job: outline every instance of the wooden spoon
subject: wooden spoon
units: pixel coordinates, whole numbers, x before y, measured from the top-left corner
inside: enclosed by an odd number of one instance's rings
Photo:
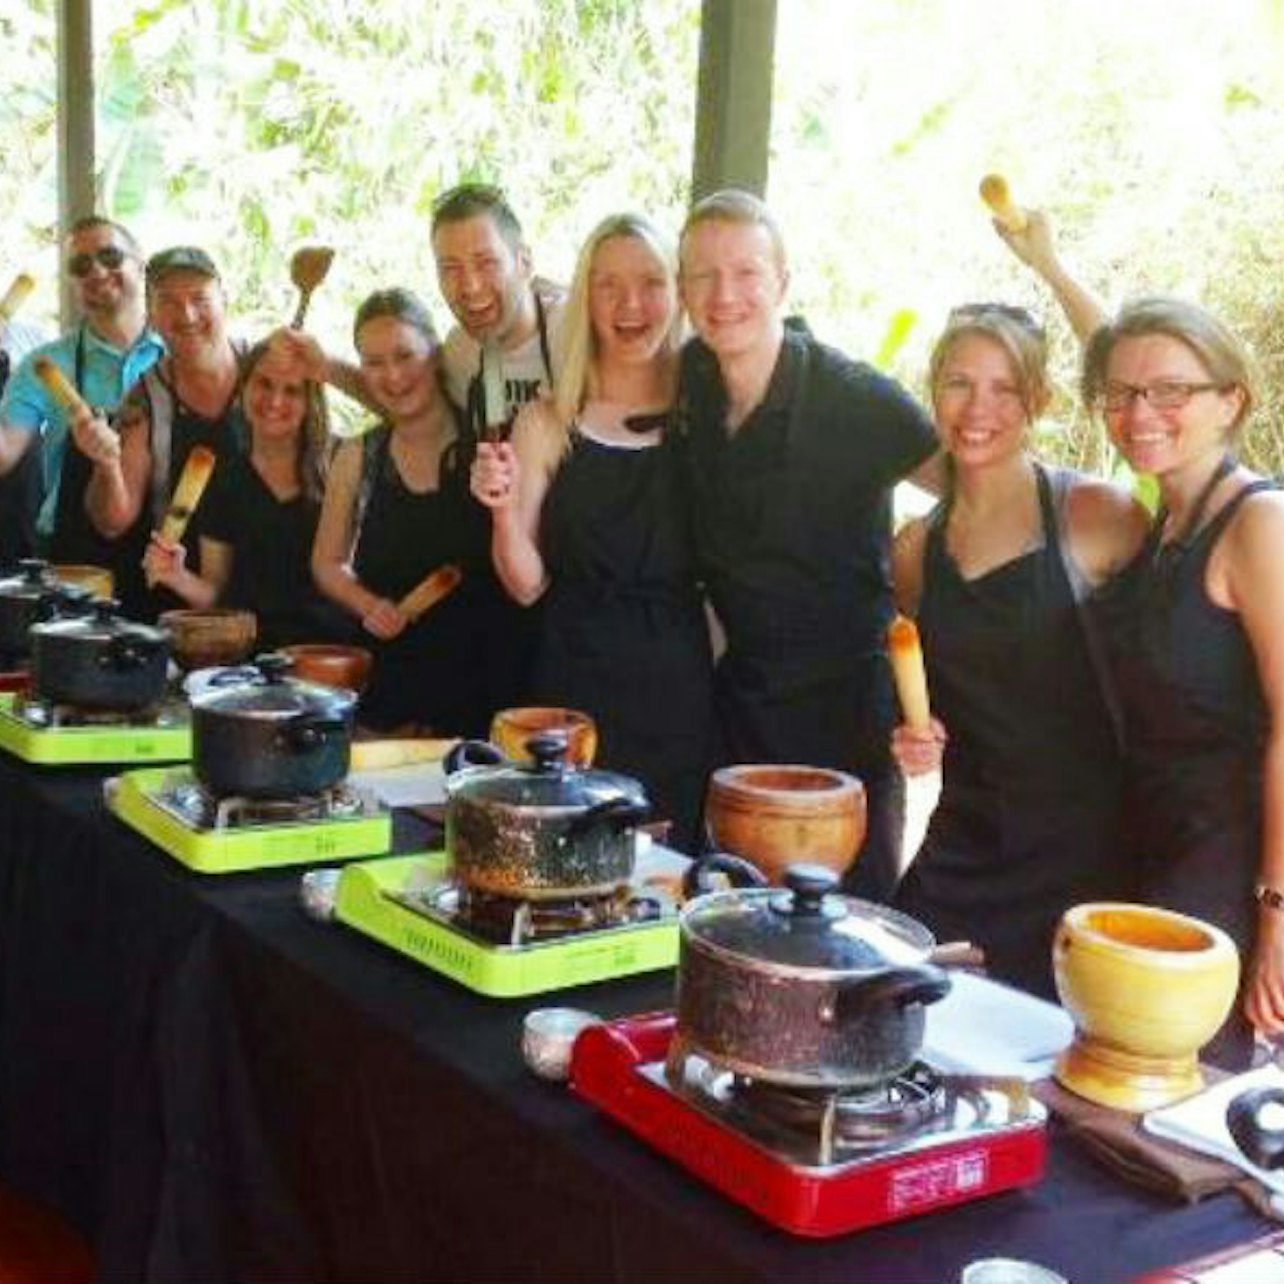
[[[330,247],[315,246],[301,248],[293,254],[290,264],[291,281],[301,293],[291,326],[295,329],[302,328],[312,293],[325,280],[336,252]]]

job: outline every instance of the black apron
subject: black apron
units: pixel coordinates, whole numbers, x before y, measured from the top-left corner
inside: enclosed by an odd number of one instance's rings
[[[1209,558],[1224,529],[1247,496],[1276,486],[1270,480],[1250,482],[1183,546],[1160,547],[1160,523],[1132,567],[1100,602],[1125,713],[1128,761],[1126,810],[1130,837],[1137,851],[1141,900],[1204,919],[1224,929],[1238,944],[1246,971],[1254,949],[1258,911],[1253,894],[1261,863],[1263,758],[1270,724],[1252,647],[1238,615],[1209,602],[1204,585]],[[1238,1006],[1203,1057],[1227,1068],[1246,1068],[1252,1055],[1252,1033]]]
[[[32,556],[36,548],[35,522],[42,492],[42,462],[43,444],[41,434],[35,433],[16,465],[9,473],[0,478],[0,568],[12,568],[20,559]],[[0,396],[4,392],[11,370],[11,353],[0,348]]]
[[[1047,474],[1035,466],[1043,545],[972,580],[964,579],[945,546],[949,501],[932,516],[924,553],[923,586],[918,618],[933,708],[949,733],[942,772],[942,793],[924,842],[898,890],[896,905],[928,925],[941,940],[970,939],[985,949],[990,975],[1044,997],[1056,998],[1051,971],[1052,938],[1063,911],[1082,900],[1126,899],[1133,887],[1120,829],[1120,758],[1112,723],[1099,685],[1060,544],[1059,522]]]
[[[715,670],[715,705],[719,737],[717,760],[726,763],[789,762],[846,770],[858,776],[866,789],[867,833],[859,858],[843,880],[847,892],[883,902],[891,897],[898,877],[904,801],[903,780],[891,761],[888,746],[894,708],[889,666],[882,646],[862,654],[843,645],[854,633],[841,609],[830,620],[831,594],[820,587],[810,609],[791,612],[769,611],[747,594],[718,601],[731,646]],[[810,457],[803,422],[811,353],[801,345],[788,399],[788,412],[775,460],[767,458],[737,493],[721,499],[738,510],[763,548],[780,550],[781,574],[786,582],[797,576],[791,552],[798,547],[800,565],[824,564],[840,554],[807,544],[815,530],[815,486],[821,461]],[[724,484],[725,470],[714,469],[713,487]]]
[[[361,515],[352,567],[358,579],[374,593],[395,603],[437,567],[453,561],[465,569],[461,586],[392,641],[381,641],[363,632],[360,643],[374,651],[375,662],[358,710],[360,722],[374,730],[387,730],[413,724],[441,735],[485,735],[489,710],[482,709],[486,661],[478,653],[484,607],[480,567],[485,564],[485,530],[474,510],[451,445],[443,454],[437,489],[415,493],[404,484],[391,453],[392,430],[380,425],[366,444],[372,481]]]
[[[539,544],[551,582],[545,595],[532,691],[535,702],[582,709],[594,718],[599,732],[599,764],[642,779],[658,817],[672,821],[671,844],[686,852],[695,847],[707,773],[711,762],[713,730],[710,647],[675,454],[669,441],[639,449],[611,446],[577,434],[574,447],[555,474],[542,507]]]
[[[132,563],[136,566],[146,546],[146,533],[140,541],[136,532],[131,531],[115,539],[106,538],[93,526],[85,507],[85,494],[92,476],[93,465],[74,443],[68,431],[59,472],[59,489],[55,507],[53,532],[49,535],[46,552],[51,561],[62,564],[88,564],[109,568],[119,577],[123,568]],[[74,355],[73,382],[78,393],[84,388],[85,337],[83,325],[78,333]],[[118,581],[115,590],[122,602],[132,604],[131,584],[135,581],[141,583],[141,573],[127,572],[125,586]]]

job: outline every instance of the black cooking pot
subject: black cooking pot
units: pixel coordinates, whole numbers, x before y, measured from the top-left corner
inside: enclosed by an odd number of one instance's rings
[[[552,730],[532,737],[525,746],[533,761],[529,764],[507,764],[497,749],[482,742],[464,742],[447,757],[446,843],[456,880],[474,890],[512,898],[543,900],[605,895],[627,885],[633,874],[637,827],[650,813],[642,785],[629,777],[605,771],[577,769],[567,763],[567,736]]]
[[[32,625],[51,620],[57,612],[64,586],[59,583],[41,559],[27,559],[19,562],[19,574],[0,578],[0,654],[10,657],[26,657],[29,653],[29,631]]]
[[[32,681],[35,694],[50,701],[90,708],[124,711],[143,709],[160,702],[165,692],[170,639],[167,630],[123,619],[116,601],[97,601],[90,613],[34,624],[30,630]]]
[[[835,894],[837,875],[822,866],[797,864],[785,871],[785,888],[750,888],[709,893],[689,902],[682,913],[677,995],[677,1033],[684,1049],[751,1078],[795,1087],[856,1089],[882,1083],[905,1070],[920,1053],[925,1023],[924,1006],[945,996],[951,986],[947,974],[926,962],[935,944],[932,934],[915,920],[878,905]]]
[[[254,665],[217,672],[192,700],[192,767],[198,779],[216,795],[268,799],[288,798],[321,792],[342,781],[348,773],[356,696],[349,691],[294,680],[286,676],[291,662],[280,654],[258,656]]]

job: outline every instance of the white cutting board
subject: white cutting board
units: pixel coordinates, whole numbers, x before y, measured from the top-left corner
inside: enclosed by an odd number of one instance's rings
[[[1069,1044],[1075,1031],[1070,1016],[1059,1006],[971,973],[959,971],[950,973],[953,985],[945,999],[927,1007],[924,1051],[927,1059],[940,1069],[966,1073],[1021,1077],[1029,1082],[1050,1075],[1057,1054]]]

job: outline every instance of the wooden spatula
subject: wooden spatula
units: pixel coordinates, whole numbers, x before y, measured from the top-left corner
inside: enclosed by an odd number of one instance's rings
[[[301,247],[291,258],[290,269],[291,281],[301,293],[291,325],[295,329],[302,328],[312,293],[326,278],[336,252],[330,247]]]

